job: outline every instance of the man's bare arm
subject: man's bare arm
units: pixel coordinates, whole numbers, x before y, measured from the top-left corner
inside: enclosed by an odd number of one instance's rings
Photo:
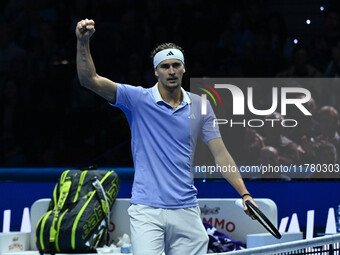
[[[226,166],[231,166],[231,168],[227,167],[224,169],[238,169],[233,159],[226,148],[222,139],[221,138],[217,138],[209,141],[208,146],[215,159],[215,163],[221,167]],[[222,172],[223,177],[230,183],[243,198],[244,211],[250,216],[247,208],[244,204],[245,200],[249,200],[256,205],[255,202],[251,196],[244,194],[249,194],[249,193],[238,170],[234,172],[233,171],[227,172]]]
[[[94,25],[94,21],[86,19],[78,22],[76,29],[77,43],[77,56],[76,61],[78,77],[81,85],[93,91],[107,100],[115,104],[116,98],[116,94],[117,88],[116,83],[104,77],[98,75],[96,72],[95,66],[91,56],[90,51],[89,40],[95,31]]]

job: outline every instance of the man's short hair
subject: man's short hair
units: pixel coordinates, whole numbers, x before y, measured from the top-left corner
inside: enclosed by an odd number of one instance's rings
[[[152,64],[153,63],[153,59],[156,54],[161,51],[167,49],[172,48],[180,50],[184,56],[184,50],[179,46],[174,43],[163,43],[158,45],[157,45],[152,52],[150,56],[151,60]]]

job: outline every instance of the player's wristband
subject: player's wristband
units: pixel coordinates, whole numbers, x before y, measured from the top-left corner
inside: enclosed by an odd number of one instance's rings
[[[242,198],[242,200],[245,196],[249,196],[252,197],[251,194],[247,193],[246,193],[241,196]]]

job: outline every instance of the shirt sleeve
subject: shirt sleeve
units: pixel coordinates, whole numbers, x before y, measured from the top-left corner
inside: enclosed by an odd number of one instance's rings
[[[218,124],[215,124],[215,121],[214,121],[216,118],[215,114],[211,106],[209,101],[208,100],[207,107],[207,113],[204,117],[202,122],[202,126],[200,136],[204,142],[205,143],[207,144],[210,140],[221,137]]]
[[[116,103],[109,102],[110,105],[120,108],[126,109],[130,111],[132,111],[135,106],[137,105],[142,93],[142,87],[137,87],[129,85],[122,84],[116,83],[117,85],[116,99]]]

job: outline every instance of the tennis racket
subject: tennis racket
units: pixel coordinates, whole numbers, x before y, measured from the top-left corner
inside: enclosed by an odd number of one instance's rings
[[[263,225],[265,229],[275,237],[278,239],[282,238],[281,237],[281,235],[279,232],[266,216],[261,212],[259,208],[254,205],[251,201],[247,200],[246,199],[245,203],[248,209],[250,214],[262,225]]]

